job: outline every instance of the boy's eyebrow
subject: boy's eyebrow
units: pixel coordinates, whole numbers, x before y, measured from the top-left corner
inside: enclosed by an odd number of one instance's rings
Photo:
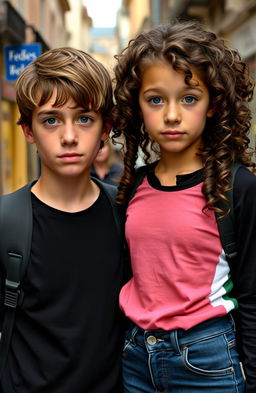
[[[61,111],[63,110],[57,110],[52,109],[48,110],[43,110],[38,112],[37,115],[38,117],[47,115],[48,117],[49,115],[52,116],[57,115],[63,112]],[[86,113],[94,112],[93,110],[85,109],[81,109],[77,110],[77,113],[81,114]]]
[[[50,115],[55,115],[59,113],[59,111],[57,110],[41,110],[43,111],[39,111],[37,114],[37,116]]]

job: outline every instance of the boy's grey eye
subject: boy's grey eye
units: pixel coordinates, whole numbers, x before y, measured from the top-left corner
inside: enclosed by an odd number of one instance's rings
[[[49,118],[45,120],[45,123],[50,125],[54,125],[56,123],[56,119],[54,118]]]
[[[85,116],[81,116],[79,119],[81,123],[88,123],[91,119],[89,117]]]

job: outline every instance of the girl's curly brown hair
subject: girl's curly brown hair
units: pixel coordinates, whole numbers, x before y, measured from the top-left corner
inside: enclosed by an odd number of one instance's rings
[[[119,188],[118,202],[125,205],[128,200],[130,191],[134,183],[135,169],[135,164],[138,154],[138,147],[142,149],[146,164],[151,158],[152,145],[148,134],[143,128],[138,99],[142,72],[146,66],[156,62],[168,61],[176,71],[183,72],[185,81],[188,85],[192,77],[191,68],[195,67],[200,73],[210,93],[210,104],[214,109],[214,115],[207,120],[202,136],[203,146],[199,153],[202,159],[204,167],[204,180],[202,190],[206,200],[205,207],[220,212],[217,206],[217,200],[228,201],[224,194],[230,187],[231,163],[238,161],[255,171],[255,163],[251,161],[248,149],[249,143],[248,132],[250,127],[251,113],[248,107],[248,102],[252,99],[254,86],[247,67],[236,50],[228,47],[224,41],[212,32],[206,30],[197,22],[176,22],[160,26],[139,35],[116,57],[117,63],[115,67],[115,87],[114,91],[116,103],[113,114],[114,118],[114,139],[124,135],[125,142],[124,172]]]

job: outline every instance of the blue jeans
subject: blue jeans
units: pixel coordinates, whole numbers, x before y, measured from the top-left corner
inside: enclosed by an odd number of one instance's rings
[[[133,324],[126,333],[126,338],[123,353],[123,367],[124,389],[125,393],[208,393],[244,393],[245,385],[236,347],[234,325],[230,315],[219,318],[215,318],[202,323],[186,331],[181,329],[171,331],[157,330],[143,330]]]

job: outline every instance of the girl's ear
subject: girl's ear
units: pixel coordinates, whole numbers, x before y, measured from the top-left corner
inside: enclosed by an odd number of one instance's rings
[[[207,117],[210,118],[214,115],[215,111],[215,108],[212,108],[208,109],[207,113]]]
[[[30,144],[34,144],[35,142],[35,141],[32,129],[27,125],[26,124],[22,124],[21,126],[25,137],[27,142]]]
[[[216,110],[216,106],[214,102],[215,101],[211,102],[210,101],[209,107],[207,113],[207,117],[210,118],[215,114]]]

